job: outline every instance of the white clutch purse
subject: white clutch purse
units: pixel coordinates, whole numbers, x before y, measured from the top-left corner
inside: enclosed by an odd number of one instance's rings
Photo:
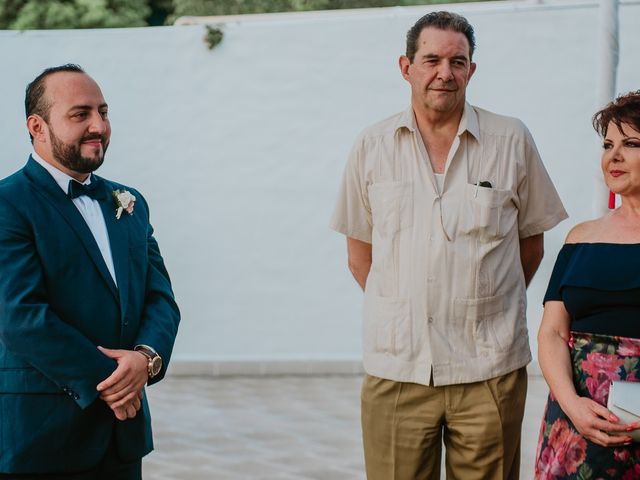
[[[628,424],[636,422],[640,424],[640,382],[613,381],[610,387],[609,396],[607,406],[608,409],[619,418],[621,423]],[[632,437],[635,442],[640,442],[640,429],[624,433]]]

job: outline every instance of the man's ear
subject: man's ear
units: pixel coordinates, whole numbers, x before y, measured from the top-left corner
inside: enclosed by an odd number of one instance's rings
[[[475,72],[477,68],[477,64],[473,62],[470,63],[470,68],[468,77],[467,81],[469,81]]]
[[[28,117],[26,121],[26,125],[31,135],[34,139],[34,141],[38,141],[42,142],[46,137],[46,123],[40,115],[36,114],[33,114]]]
[[[406,55],[403,55],[399,57],[399,66],[402,76],[406,79],[404,80],[409,80],[409,73],[408,71],[412,62],[409,59]]]

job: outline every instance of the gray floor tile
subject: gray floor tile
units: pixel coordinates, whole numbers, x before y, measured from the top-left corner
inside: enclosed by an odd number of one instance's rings
[[[360,376],[307,376],[303,377],[240,377],[236,378],[170,377],[149,389],[156,450],[143,460],[144,480],[365,480],[359,417]],[[522,479],[531,478],[539,428],[547,393],[546,385],[541,377],[530,377],[526,412],[523,426]]]

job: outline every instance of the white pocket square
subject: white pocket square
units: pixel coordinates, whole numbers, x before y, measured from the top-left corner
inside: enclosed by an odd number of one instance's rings
[[[640,382],[613,381],[610,388],[607,408],[620,419],[620,423],[628,424],[636,422],[640,423]],[[640,442],[640,428],[626,433],[630,436],[637,442]]]

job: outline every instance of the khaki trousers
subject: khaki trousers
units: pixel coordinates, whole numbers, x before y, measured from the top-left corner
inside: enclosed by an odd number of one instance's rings
[[[436,387],[392,381],[365,375],[362,391],[362,424],[367,480],[440,480],[442,442],[445,446],[446,479],[451,480],[518,480],[520,465],[520,439],[527,385],[526,367],[483,382]]]

